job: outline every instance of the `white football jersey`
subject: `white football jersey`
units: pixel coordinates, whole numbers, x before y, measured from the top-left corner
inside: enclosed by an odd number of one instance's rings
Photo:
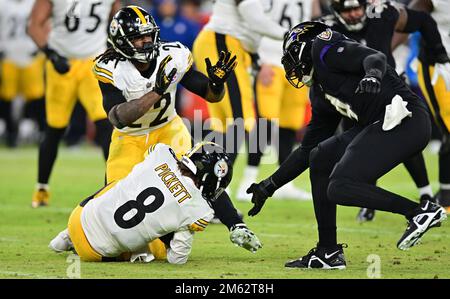
[[[117,61],[110,61],[106,64],[97,62],[93,69],[96,76],[100,81],[112,84],[117,88],[121,90],[126,100],[130,101],[141,97],[152,90],[154,86],[157,71],[162,60],[170,54],[173,59],[166,65],[166,73],[169,73],[174,67],[178,70],[172,82],[167,89],[161,100],[156,103],[149,111],[131,125],[117,130],[132,135],[141,135],[146,134],[165,125],[177,115],[175,108],[175,100],[177,85],[181,80],[186,72],[191,68],[193,61],[192,55],[189,49],[179,42],[161,43],[156,66],[150,78],[144,78],[129,60],[116,62]]]
[[[26,34],[27,25],[29,16],[35,0],[0,0],[0,33],[1,37],[0,39],[1,47],[4,52],[5,58],[10,60],[20,66],[25,66],[31,63],[34,54],[39,50],[30,37]]]
[[[434,8],[431,15],[437,23],[438,27],[444,46],[449,54],[450,48],[450,0],[432,0]]]
[[[255,32],[251,28],[251,24],[247,24],[240,14],[237,7],[235,0],[216,0],[213,5],[212,14],[209,21],[205,26],[206,29],[222,34],[232,36],[240,40],[245,50],[252,53],[256,53],[259,43],[261,39],[261,35]]]
[[[179,170],[174,152],[169,146],[162,144],[157,144],[150,149],[148,155],[143,162],[137,164],[129,175],[115,184],[111,189],[89,201],[84,207],[81,214],[81,221],[84,232],[90,244],[96,252],[105,257],[115,257],[125,252],[138,252],[147,246],[150,241],[172,232],[193,231],[202,231],[212,218],[214,213],[207,202],[202,196],[200,191],[191,179],[182,175]]]
[[[93,57],[100,53],[106,48],[107,36],[107,27],[109,22],[109,18],[114,0],[51,0],[52,6],[51,29],[48,42],[49,47],[57,51],[59,54],[69,58],[77,58],[81,59]]]
[[[285,28],[289,29],[298,24],[305,21],[311,20],[312,10],[312,4],[313,0],[260,0],[263,2],[264,6],[272,19]],[[258,53],[262,63],[266,63],[272,65],[281,67],[282,49],[283,42],[266,37],[263,37],[258,48]]]

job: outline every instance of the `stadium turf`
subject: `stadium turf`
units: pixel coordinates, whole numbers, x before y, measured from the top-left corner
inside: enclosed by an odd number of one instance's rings
[[[377,213],[373,223],[358,224],[355,220],[357,209],[342,207],[338,208],[338,241],[349,244],[345,252],[348,265],[346,270],[332,271],[285,269],[284,262],[305,254],[315,245],[317,239],[316,226],[311,202],[304,202],[270,199],[259,215],[253,218],[245,217],[247,224],[260,238],[264,246],[258,253],[253,254],[235,246],[229,241],[229,235],[224,225],[210,225],[206,231],[196,235],[191,256],[187,264],[178,266],[159,261],[148,264],[114,263],[80,263],[80,278],[304,278],[364,278],[379,273],[382,278],[450,278],[450,225],[448,221],[441,227],[430,230],[424,237],[421,244],[406,252],[396,249],[396,243],[406,227],[406,219],[397,215],[381,212]],[[14,150],[0,149],[0,278],[65,278],[78,275],[74,256],[68,253],[55,254],[47,248],[48,242],[66,226],[71,210],[83,199],[101,187],[104,176],[104,166],[100,151],[86,145],[75,151],[62,147],[51,180],[52,199],[49,207],[33,210],[31,206],[31,197],[37,174],[37,149],[31,147]],[[416,190],[404,167],[400,166],[380,180],[380,185],[409,197],[417,198]],[[429,174],[433,184],[433,190],[437,190],[437,156],[427,153],[426,158]],[[237,163],[232,188],[236,190],[242,171],[244,156]],[[309,189],[308,173],[304,173],[295,183],[299,186]],[[244,214],[250,209],[251,203],[234,202]],[[264,164],[260,177],[269,174],[276,166]]]

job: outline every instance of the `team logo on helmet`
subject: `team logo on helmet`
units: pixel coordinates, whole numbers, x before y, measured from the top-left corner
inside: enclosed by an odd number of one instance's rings
[[[324,31],[318,35],[318,38],[323,40],[327,41],[331,40],[332,35],[332,31],[330,29],[326,29],[328,30]]]
[[[222,160],[217,161],[214,167],[214,173],[218,178],[222,178],[226,176],[228,172],[228,166],[226,162],[222,159]]]
[[[112,36],[116,36],[117,33],[119,28],[119,25],[116,19],[113,19],[111,22],[110,26],[109,30],[110,28],[110,33]]]

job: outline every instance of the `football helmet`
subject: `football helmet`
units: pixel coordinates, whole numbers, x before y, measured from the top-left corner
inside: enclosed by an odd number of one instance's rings
[[[108,41],[112,46],[116,52],[128,59],[135,60],[143,63],[147,63],[155,59],[159,53],[160,39],[159,35],[160,29],[157,25],[152,16],[142,8],[137,6],[126,6],[118,11],[111,20],[108,35]],[[150,36],[153,41],[144,43],[143,47],[138,48],[133,45],[133,40],[144,36]]]
[[[296,88],[300,88],[305,85],[312,86],[313,64],[311,52],[312,43],[316,36],[327,30],[330,30],[328,26],[320,22],[314,22],[310,21],[298,24],[285,34],[283,45],[283,56],[281,61],[285,71],[285,75],[290,84]]]
[[[359,31],[363,29],[366,23],[367,17],[366,12],[367,0],[332,0],[331,6],[335,15],[340,23],[344,25],[348,31]],[[364,13],[361,18],[349,20],[344,19],[340,13],[357,8],[362,6]]]
[[[222,193],[229,184],[232,178],[233,168],[231,160],[222,147],[215,143],[211,142],[199,142],[182,157],[180,162],[188,168],[199,180],[199,187],[203,197],[209,201],[215,201]]]

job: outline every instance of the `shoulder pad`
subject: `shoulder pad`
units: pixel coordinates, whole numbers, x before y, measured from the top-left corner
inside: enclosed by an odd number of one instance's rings
[[[93,72],[97,80],[98,80],[104,83],[114,84],[114,76],[113,76],[115,65],[115,61],[108,61],[107,63],[96,61],[96,62],[93,67]]]

